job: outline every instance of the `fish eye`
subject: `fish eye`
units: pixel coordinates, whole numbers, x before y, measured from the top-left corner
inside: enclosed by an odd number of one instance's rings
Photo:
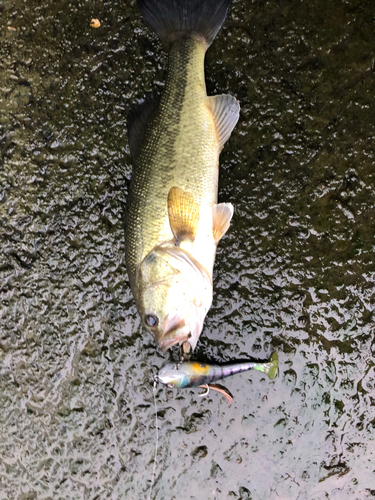
[[[159,321],[156,315],[152,314],[146,314],[144,320],[147,326],[151,327],[155,327],[158,326]]]

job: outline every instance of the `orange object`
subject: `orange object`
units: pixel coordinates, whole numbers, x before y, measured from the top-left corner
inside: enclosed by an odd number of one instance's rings
[[[92,19],[90,23],[90,26],[93,28],[99,28],[101,24],[99,20],[97,19]]]

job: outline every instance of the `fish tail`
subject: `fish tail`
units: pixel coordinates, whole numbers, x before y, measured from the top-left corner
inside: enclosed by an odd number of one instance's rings
[[[277,353],[273,353],[271,356],[270,361],[266,363],[259,363],[259,365],[254,366],[255,369],[264,373],[269,377],[269,379],[273,380],[277,377],[278,371],[278,357]]]
[[[138,6],[145,21],[158,36],[167,47],[176,40],[183,37],[194,35],[204,39],[208,46],[212,43],[216,35],[220,29],[226,17],[230,2],[230,0],[138,0]]]

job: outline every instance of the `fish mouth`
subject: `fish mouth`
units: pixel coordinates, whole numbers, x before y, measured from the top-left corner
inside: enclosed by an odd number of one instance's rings
[[[161,350],[165,352],[170,348],[175,345],[180,345],[189,339],[191,335],[189,326],[184,319],[183,319],[177,314],[168,317],[162,322],[161,327],[156,333],[156,340]]]
[[[176,338],[176,337],[168,339],[169,338],[162,338],[158,341],[158,345],[164,354],[167,350],[175,345],[180,345],[189,339],[189,335],[184,335],[184,336]]]

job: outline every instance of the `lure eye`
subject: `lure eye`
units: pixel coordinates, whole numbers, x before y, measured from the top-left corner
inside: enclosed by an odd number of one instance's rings
[[[151,327],[155,327],[158,326],[159,321],[158,320],[157,316],[156,316],[152,314],[147,314],[144,319],[147,326]]]

